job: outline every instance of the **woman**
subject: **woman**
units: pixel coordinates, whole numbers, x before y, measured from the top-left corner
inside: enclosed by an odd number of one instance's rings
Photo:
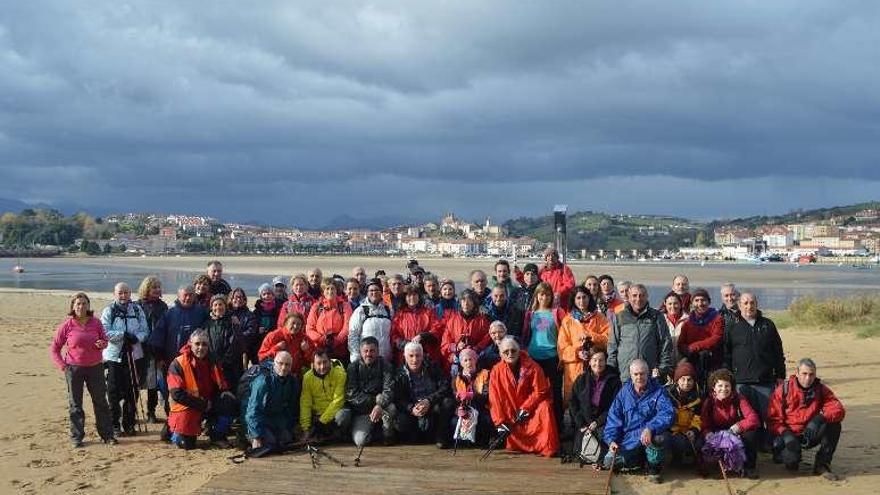
[[[421,344],[428,359],[436,365],[442,362],[442,357],[440,353],[440,343],[443,333],[443,326],[437,319],[434,312],[424,305],[421,291],[416,286],[409,286],[403,291],[406,305],[398,310],[392,318],[390,336],[394,352],[395,363],[399,366],[403,364],[403,351],[406,344],[411,341]]]
[[[210,291],[211,284],[211,280],[208,275],[202,274],[194,278],[193,283],[194,292],[196,297],[197,304],[198,304],[210,311],[210,307],[212,295]]]
[[[557,352],[563,367],[563,407],[567,407],[572,385],[575,379],[583,373],[585,364],[589,357],[588,352],[590,348],[600,349],[604,351],[607,347],[609,331],[609,324],[604,316],[598,309],[592,294],[587,288],[578,286],[574,289],[569,305],[572,309],[571,313],[563,318],[557,341]]]
[[[286,351],[291,354],[293,361],[292,372],[299,377],[302,377],[302,369],[311,365],[313,348],[305,334],[305,319],[298,313],[291,313],[287,318],[284,325],[266,335],[259,350],[258,356],[260,361],[273,360],[277,352]]]
[[[286,303],[279,305],[274,295],[273,289],[269,284],[265,283],[258,288],[259,299],[256,302],[253,311],[253,316],[255,323],[256,329],[253,335],[253,340],[261,342],[269,332],[276,328],[276,324],[279,320],[279,315],[283,307]]]
[[[237,327],[235,327],[226,311],[227,307],[226,297],[222,295],[212,296],[210,307],[210,316],[205,325],[210,345],[210,357],[212,362],[220,366],[227,384],[237,384],[242,372],[242,339]]]
[[[557,344],[559,329],[566,312],[559,307],[554,307],[554,294],[550,285],[545,282],[541,282],[536,289],[531,308],[526,314],[524,322],[524,332],[523,341],[529,355],[539,365],[550,382],[553,398],[553,404],[557,427],[561,427],[563,419],[562,376],[560,371]]]
[[[249,364],[258,364],[257,352],[261,343],[265,333],[259,333],[259,329],[258,322],[253,313],[247,306],[247,297],[245,292],[241,287],[236,287],[229,292],[228,301],[228,313],[233,324],[238,328],[247,357]],[[268,322],[275,321],[270,315]],[[277,296],[275,299],[277,305]]]
[[[456,298],[456,291],[454,282],[449,279],[443,279],[440,284],[440,299],[437,304],[435,304],[434,309],[438,319],[445,324],[445,320],[450,316],[459,310],[458,300]]]
[[[162,288],[160,280],[154,276],[147,276],[141,283],[138,290],[138,304],[144,313],[150,335],[168,308],[167,304],[162,300]],[[144,377],[144,383],[147,393],[147,420],[154,423],[158,422],[154,411],[158,407],[159,392],[161,388],[165,395],[164,386],[159,387],[159,381],[164,382],[164,377],[159,377],[159,373],[156,363],[149,346],[144,346],[145,357],[142,361],[145,369],[139,371],[140,376]],[[167,396],[162,399],[167,402]]]
[[[581,457],[583,440],[586,435],[593,435],[599,444],[600,448],[593,460],[595,469],[601,469],[601,461],[607,452],[608,447],[602,439],[605,424],[610,407],[621,386],[619,376],[611,369],[606,367],[606,350],[595,348],[590,350],[588,362],[589,366],[574,382],[570,395],[569,410],[574,423],[575,431],[574,441],[572,445],[572,456],[583,461],[589,460]]]
[[[93,316],[88,296],[81,292],[74,295],[70,300],[68,316],[57,328],[49,350],[52,360],[64,374],[67,383],[71,442],[74,448],[82,448],[85,434],[85,416],[83,408],[83,385],[87,388],[92,402],[98,433],[104,443],[116,444],[109,405],[107,401],[102,352],[107,347],[108,339],[101,322]]]
[[[610,322],[613,316],[624,308],[625,302],[617,293],[615,289],[615,283],[613,279],[610,275],[604,274],[599,277],[599,286],[601,295],[597,300],[597,304],[599,308],[606,316]]]
[[[480,304],[477,293],[469,288],[462,292],[459,300],[460,310],[449,315],[445,320],[445,328],[441,343],[441,352],[447,372],[451,371],[453,366],[458,364],[458,354],[462,349],[470,348],[479,353],[491,343],[488,332],[490,321],[480,310]]]
[[[669,328],[672,341],[673,358],[673,362],[678,363],[682,357],[678,351],[678,341],[682,328],[689,317],[682,306],[680,296],[674,292],[670,291],[665,297],[663,302],[665,310],[664,314],[668,328]]]
[[[667,449],[671,454],[671,460],[673,464],[687,464],[694,463],[702,470],[699,453],[703,444],[700,435],[701,421],[700,417],[702,400],[702,390],[697,386],[695,369],[693,365],[685,360],[678,363],[673,376],[673,380],[666,388],[676,410],[675,421],[670,429],[669,435],[666,443]]]
[[[479,368],[477,354],[471,349],[464,349],[459,353],[460,367],[459,372],[455,377],[453,383],[453,389],[458,406],[456,415],[453,419],[452,426],[454,434],[453,439],[473,438],[474,445],[486,445],[493,428],[492,419],[489,412],[489,371]]]
[[[309,292],[309,285],[306,276],[302,274],[296,274],[290,278],[290,284],[291,292],[286,302],[281,305],[276,322],[272,327],[267,330],[282,326],[288,314],[295,312],[301,314],[304,318],[308,317],[311,307],[316,301]]]
[[[599,280],[597,276],[593,275],[588,275],[584,280],[582,286],[587,289],[597,302],[600,298],[601,294],[599,284]]]
[[[760,417],[754,410],[745,397],[738,394],[735,390],[734,378],[730,371],[722,368],[712,373],[709,378],[710,393],[703,404],[700,417],[701,421],[701,431],[705,441],[703,453],[708,463],[717,453],[709,449],[717,449],[717,440],[712,437],[721,432],[727,432],[740,439],[745,449],[745,457],[744,472],[745,476],[751,479],[758,479],[758,473],[756,467],[756,431],[761,423]]]
[[[331,358],[345,363],[349,362],[348,340],[349,322],[352,312],[351,307],[338,297],[336,286],[330,278],[325,278],[321,285],[322,295],[319,301],[311,306],[306,323],[306,334],[314,349],[323,348],[328,350]]]
[[[349,306],[353,312],[362,303],[361,283],[355,278],[350,278],[346,282],[345,289],[345,293]]]
[[[541,368],[529,355],[521,350],[518,342],[512,336],[506,336],[500,345],[502,361],[491,369],[489,381],[489,394],[490,410],[493,422],[500,430],[509,432],[506,441],[506,449],[529,453],[537,453],[546,457],[554,456],[559,450],[558,430],[553,415],[550,385]]]

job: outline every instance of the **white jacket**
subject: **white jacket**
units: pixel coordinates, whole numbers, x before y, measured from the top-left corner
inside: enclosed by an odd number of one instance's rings
[[[359,307],[355,309],[350,318],[349,325],[348,345],[351,362],[355,362],[360,356],[359,351],[361,339],[368,336],[375,337],[379,342],[379,353],[386,361],[391,362],[392,356],[390,339],[391,327],[391,313],[389,309],[384,303],[372,304],[368,300],[364,300]]]
[[[122,362],[122,350],[124,342],[124,335],[127,333],[137,338],[138,342],[132,346],[132,358],[136,360],[142,358],[144,355],[141,343],[149,337],[149,329],[143,309],[133,302],[128,303],[124,308],[114,301],[102,311],[100,319],[108,337],[108,345],[102,352],[104,361]]]

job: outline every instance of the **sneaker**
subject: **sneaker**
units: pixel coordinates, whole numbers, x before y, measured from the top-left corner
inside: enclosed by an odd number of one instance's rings
[[[820,475],[827,480],[832,481],[837,481],[841,478],[831,470],[829,466],[825,465],[818,465],[814,467],[813,472],[814,475]]]
[[[71,444],[73,449],[79,449],[84,447],[84,445],[83,440],[72,440],[72,442]]]

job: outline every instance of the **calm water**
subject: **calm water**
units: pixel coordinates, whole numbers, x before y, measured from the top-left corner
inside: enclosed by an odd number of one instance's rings
[[[120,281],[128,283],[135,291],[141,280],[148,275],[157,275],[162,282],[166,293],[174,291],[178,286],[189,283],[200,272],[193,270],[161,270],[122,266],[104,266],[93,263],[83,263],[73,259],[67,261],[30,259],[24,261],[26,272],[22,274],[14,274],[11,269],[17,262],[13,259],[0,259],[0,287],[73,290],[83,290],[87,292],[112,292],[113,286]],[[797,297],[809,295],[819,298],[840,297],[863,294],[866,289],[857,287],[863,285],[873,291],[880,285],[880,268],[858,269],[848,266],[809,266],[811,272],[820,272],[823,285],[794,283],[790,286],[780,287],[749,287],[757,295],[762,307],[769,309],[784,309]],[[232,287],[244,287],[252,301],[260,284],[271,282],[271,276],[226,272],[225,277]],[[649,293],[653,306],[669,290],[668,286],[648,285]],[[767,271],[768,278],[772,279],[772,272],[795,269],[790,265],[772,264],[760,268]],[[717,287],[709,289],[715,306],[721,303],[720,295]],[[755,265],[730,265],[725,269],[744,270],[754,269]],[[683,273],[693,272],[687,266],[681,266]],[[464,281],[457,281],[458,287],[465,287]]]

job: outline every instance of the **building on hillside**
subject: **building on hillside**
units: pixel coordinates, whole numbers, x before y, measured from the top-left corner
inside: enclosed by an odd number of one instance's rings
[[[714,238],[715,244],[719,246],[734,245],[753,239],[753,234],[750,229],[739,227],[721,227],[714,230]]]
[[[794,245],[794,240],[791,231],[786,226],[776,225],[763,230],[762,234],[762,238],[769,249],[787,248]]]
[[[436,252],[442,255],[453,256],[474,256],[486,253],[486,242],[481,240],[471,239],[452,239],[450,240],[441,240],[436,242]]]

